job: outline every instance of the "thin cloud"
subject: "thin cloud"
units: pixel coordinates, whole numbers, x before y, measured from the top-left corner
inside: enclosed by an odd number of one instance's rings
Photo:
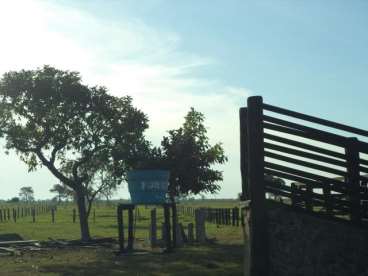
[[[136,105],[149,115],[151,128],[146,133],[157,145],[167,130],[179,127],[185,114],[192,106],[206,115],[211,142],[224,142],[225,150],[229,156],[230,162],[222,167],[225,174],[224,188],[220,194],[224,196],[235,196],[240,189],[240,181],[238,148],[238,108],[244,104],[246,97],[254,93],[248,89],[225,84],[219,80],[195,77],[197,72],[203,73],[209,66],[217,66],[221,63],[210,57],[205,57],[183,51],[180,44],[183,39],[179,34],[158,30],[137,19],[124,18],[123,22],[112,22],[101,19],[82,11],[46,2],[38,1],[22,2],[24,9],[19,9],[19,3],[11,1],[3,3],[0,12],[0,30],[4,43],[0,44],[0,74],[12,70],[35,68],[48,64],[63,69],[80,71],[84,82],[90,85],[104,85],[115,95],[131,95]],[[50,185],[49,174],[40,173],[40,186],[44,190],[43,197],[49,196],[47,191]],[[21,174],[20,167],[9,171],[19,170]],[[17,158],[13,154],[10,158]]]

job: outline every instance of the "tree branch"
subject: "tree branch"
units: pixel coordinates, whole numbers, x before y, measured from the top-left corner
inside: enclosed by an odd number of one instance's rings
[[[104,147],[95,147],[94,149],[89,152],[82,158],[78,161],[74,162],[72,169],[72,173],[74,178],[75,179],[82,182],[87,180],[88,179],[88,175],[85,175],[81,177],[78,176],[78,170],[80,166],[90,161],[94,154],[99,150],[103,148]]]
[[[50,161],[51,164],[54,164],[56,157],[57,152],[66,146],[65,142],[64,144],[61,144],[55,147],[54,148],[52,151]]]
[[[76,188],[76,183],[65,176],[55,167],[53,163],[52,163],[48,160],[46,158],[43,154],[40,149],[39,149],[35,151],[36,154],[41,161],[43,165],[47,167],[55,177],[56,177],[63,183],[74,189]]]

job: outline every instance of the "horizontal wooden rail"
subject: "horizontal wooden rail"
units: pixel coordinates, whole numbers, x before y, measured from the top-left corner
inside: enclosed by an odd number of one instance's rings
[[[308,144],[289,139],[267,133],[265,133],[264,136],[265,139],[269,139],[269,140],[281,143],[300,148],[318,153],[332,157],[334,157],[345,160],[346,158],[345,154],[326,149]]]
[[[297,136],[302,138],[309,139],[314,141],[332,145],[337,146],[343,148],[346,146],[346,142],[344,141],[339,140],[337,141],[333,139],[329,139],[329,137],[325,137],[322,135],[317,135],[313,133],[307,132],[305,132],[298,130],[282,126],[266,122],[263,122],[263,127],[264,127],[266,131],[267,129],[279,132],[285,134],[287,134]]]
[[[368,131],[354,127],[331,121],[312,116],[297,112],[278,107],[267,104],[263,104],[263,108],[266,110],[284,115],[307,121],[318,124],[337,129],[367,137],[368,137]]]
[[[346,167],[346,162],[335,159],[320,155],[315,154],[308,152],[302,151],[295,149],[265,142],[264,143],[264,147],[271,150],[278,151],[284,153],[293,155],[309,159],[334,165],[342,167]]]
[[[347,172],[346,172],[328,167],[309,162],[298,159],[293,158],[282,155],[267,151],[265,151],[265,157],[267,157],[286,162],[298,165],[316,170],[346,177],[347,176]]]
[[[285,197],[289,197],[292,195],[293,189],[291,186],[281,185],[274,182],[268,181],[265,182],[267,183],[266,187],[270,187],[274,189],[276,189],[284,191]],[[350,203],[348,200],[339,199],[338,197],[341,197],[346,195],[340,194],[330,194],[329,197],[329,201],[330,199],[332,203],[346,206],[348,207]],[[323,194],[321,194],[313,192],[309,192],[301,190],[297,191],[304,194],[308,197],[317,199],[322,202],[326,201],[326,196]]]
[[[347,189],[346,188],[342,182],[337,185],[336,184],[324,183],[323,182],[314,180],[297,175],[292,174],[285,172],[272,169],[268,168],[265,168],[265,173],[273,176],[282,178],[293,181],[310,185],[313,188],[322,189],[327,186],[331,189],[331,191],[342,193],[347,193]]]
[[[282,171],[288,173],[293,174],[317,181],[319,181],[325,183],[329,183],[337,185],[341,185],[343,188],[346,184],[345,183],[332,178],[330,178],[323,176],[315,174],[300,170],[281,165],[272,163],[270,162],[265,162],[265,167],[276,170]]]
[[[321,138],[321,137],[329,141],[334,141],[339,143],[344,146],[348,145],[347,144],[346,137],[318,129],[305,126],[295,123],[276,118],[269,116],[264,115],[264,121],[265,121],[278,125],[292,129],[298,130],[315,136]]]

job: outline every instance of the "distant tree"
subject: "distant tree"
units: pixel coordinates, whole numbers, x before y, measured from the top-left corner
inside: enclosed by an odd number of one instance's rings
[[[20,196],[22,200],[27,202],[34,201],[34,193],[33,188],[29,186],[25,186],[20,189],[19,196]]]
[[[189,194],[196,195],[202,193],[216,193],[220,188],[218,182],[223,180],[223,175],[221,171],[212,168],[213,165],[225,163],[227,160],[221,143],[210,145],[206,127],[204,125],[205,118],[203,114],[191,108],[186,116],[183,126],[178,129],[169,131],[169,136],[163,138],[162,144],[162,155],[166,168],[170,170],[169,193],[171,200],[178,196],[185,196]]]
[[[57,193],[57,200],[59,203],[64,199],[71,197],[73,197],[73,190],[72,190],[67,186],[63,184],[54,184],[54,185],[49,191],[53,193]]]
[[[20,198],[18,197],[14,197],[9,200],[8,201],[8,202],[15,203],[19,202],[20,200]]]
[[[81,83],[80,73],[60,70],[45,65],[42,69],[5,73],[0,81],[0,137],[5,137],[7,150],[13,149],[28,166],[29,172],[41,166],[46,167],[57,179],[75,192],[79,213],[81,240],[90,240],[88,218],[94,198],[108,185],[115,187],[120,184],[125,177],[126,172],[131,166],[127,160],[134,160],[134,156],[145,141],[143,133],[148,126],[148,121],[145,114],[132,106],[132,97],[116,97],[108,94],[105,87],[89,87]],[[102,182],[96,181],[102,172],[108,181]]]

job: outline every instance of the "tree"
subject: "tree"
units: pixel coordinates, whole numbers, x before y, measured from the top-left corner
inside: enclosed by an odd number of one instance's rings
[[[7,201],[13,203],[18,203],[20,200],[20,198],[18,197],[13,197],[9,200]]]
[[[211,166],[225,163],[227,160],[221,142],[211,146],[208,139],[206,127],[204,125],[204,115],[191,108],[186,116],[183,126],[178,129],[169,131],[169,136],[163,138],[162,144],[162,154],[165,161],[165,167],[170,170],[169,193],[171,200],[178,196],[184,196],[189,194],[210,193],[216,193],[220,188],[217,182],[223,180],[222,172],[214,169]]]
[[[25,186],[20,189],[19,195],[23,201],[29,202],[30,201],[34,201],[34,192],[33,188],[29,186]]]
[[[63,200],[61,199],[65,199],[69,197],[73,197],[74,192],[67,186],[63,184],[54,184],[54,185],[49,191],[53,193],[57,193],[57,200],[59,203]]]
[[[115,187],[125,178],[126,172],[131,166],[128,161],[132,159],[140,145],[145,142],[143,132],[148,126],[148,120],[144,113],[132,106],[132,100],[130,96],[118,97],[109,95],[106,88],[98,86],[92,87],[82,84],[79,72],[65,71],[59,70],[49,66],[45,66],[40,69],[5,73],[0,81],[0,136],[6,138],[6,150],[14,150],[27,165],[30,172],[42,166],[46,167],[60,182],[75,192],[78,207],[81,235],[81,240],[90,240],[88,218],[93,200],[106,186]],[[102,182],[98,181],[102,173],[106,181]]]

